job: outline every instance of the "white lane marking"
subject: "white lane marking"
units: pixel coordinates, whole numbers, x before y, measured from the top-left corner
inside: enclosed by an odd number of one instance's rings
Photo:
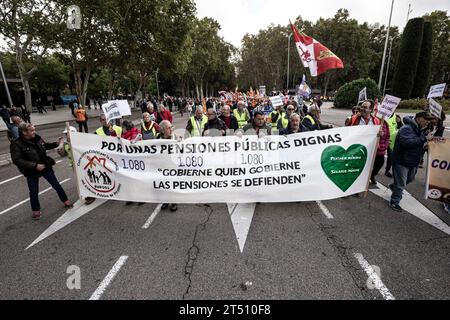
[[[155,209],[144,225],[143,224],[142,229],[148,229],[151,224],[161,210],[162,204],[159,204]]]
[[[0,185],[2,185],[9,182],[19,178],[23,176],[24,175],[20,175],[16,176],[6,180],[0,182]],[[63,161],[64,160],[60,160],[56,161],[56,163],[57,164]]]
[[[355,253],[354,256],[358,261],[361,266],[366,273],[376,289],[379,291],[385,300],[395,300],[395,297],[391,294],[389,290],[384,284],[381,279],[370,264],[364,259],[363,255],[359,253]]]
[[[60,217],[48,228],[35,240],[24,250],[27,250],[41,241],[73,222],[101,205],[108,200],[102,199],[96,199],[93,203],[89,205],[85,205],[83,200],[79,200],[74,203],[74,207],[68,210]]]
[[[120,270],[120,269],[124,264],[128,258],[128,256],[121,256],[119,259],[112,268],[108,274],[104,279],[100,285],[96,290],[91,296],[88,300],[99,300],[105,291],[108,286],[116,275]]]
[[[25,203],[29,201],[30,198],[28,198],[24,200],[7,209],[3,210],[0,214],[1,215],[8,212]],[[51,187],[48,188],[40,192],[39,191],[39,196],[40,195],[47,192],[53,188]],[[70,180],[71,180],[71,177],[60,182],[60,184],[62,184]]]
[[[441,220],[427,208],[404,189],[402,200],[400,204],[402,208],[423,221],[429,224],[445,233],[450,235],[450,226],[449,226]],[[371,192],[380,197],[386,199],[384,200],[390,201],[391,195],[392,193],[390,189],[381,184],[382,183],[377,182],[378,189],[370,189]]]
[[[316,201],[317,204],[321,210],[328,219],[332,219],[334,218],[333,216],[328,209],[322,202],[323,201]]]
[[[256,203],[236,203],[238,204],[231,203],[227,203],[228,209],[238,243],[241,253],[242,253],[244,248],[247,237],[253,217],[256,205]]]

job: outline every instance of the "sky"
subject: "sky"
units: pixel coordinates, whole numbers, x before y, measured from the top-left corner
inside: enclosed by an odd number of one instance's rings
[[[378,23],[383,26],[388,24],[392,0],[195,0],[197,9],[197,15],[200,19],[206,16],[211,17],[218,21],[221,26],[220,35],[235,46],[240,48],[241,40],[246,33],[257,34],[260,29],[264,29],[272,23],[284,25],[289,24],[289,19],[294,20],[299,14],[305,20],[314,22],[320,18],[332,18],[340,7],[348,10],[351,18],[357,19],[360,23],[367,22],[371,24]],[[391,26],[398,26],[401,32],[405,26],[408,10],[408,5],[411,4],[411,11],[409,18],[418,17],[436,10],[450,11],[450,0],[394,0]]]

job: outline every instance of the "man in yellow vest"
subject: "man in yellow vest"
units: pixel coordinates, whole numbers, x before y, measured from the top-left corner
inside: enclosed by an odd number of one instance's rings
[[[288,128],[289,124],[289,120],[291,115],[295,112],[295,108],[293,104],[292,106],[291,104],[287,106],[287,112],[283,113],[282,114],[277,123],[277,129],[280,130]]]
[[[393,113],[391,117],[389,119],[385,120],[389,128],[390,136],[390,140],[389,145],[387,151],[387,159],[385,171],[385,176],[390,177],[388,178],[393,178],[393,176],[391,172],[390,172],[392,165],[392,153],[394,149],[396,136],[398,131],[402,125],[401,117],[394,113]]]
[[[306,116],[304,118],[302,122],[303,125],[310,131],[321,130],[333,128],[333,126],[331,125],[326,125],[321,123],[320,118],[320,111],[319,107],[313,105],[308,108],[308,112]]]
[[[249,112],[245,107],[245,105],[243,101],[239,101],[237,105],[237,109],[233,110],[233,114],[236,119],[237,119],[238,123],[238,128],[240,129],[244,127],[249,121],[250,120],[250,116]]]
[[[100,114],[100,123],[103,125],[95,131],[95,134],[103,136],[112,136],[121,137],[122,132],[122,128],[120,126],[112,125],[113,124],[106,122],[106,117],[103,113],[101,116]]]
[[[189,118],[186,128],[186,136],[192,136],[190,137],[198,136],[202,136],[203,130],[205,126],[208,121],[208,117],[207,116],[203,114],[203,107],[201,106],[197,106],[195,110],[195,115]]]
[[[279,120],[280,119],[284,116],[285,116],[285,112],[284,107],[285,106],[281,105],[279,106],[269,114],[269,118],[272,128],[276,128]]]

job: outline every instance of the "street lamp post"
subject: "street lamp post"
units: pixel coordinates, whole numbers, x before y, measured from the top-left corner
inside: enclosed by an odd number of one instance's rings
[[[391,21],[393,8],[394,2],[394,0],[392,0],[390,15],[386,38],[383,54],[382,62],[379,79],[378,86],[378,87],[381,91],[381,86],[383,75],[384,64],[386,55],[387,47],[389,39],[389,34]]]
[[[383,91],[383,96],[384,96],[386,88],[386,86],[388,75],[390,63],[391,56],[392,50],[393,37],[392,39],[391,37],[390,42],[390,47],[389,52],[388,63],[387,65],[385,79]]]
[[[13,106],[12,101],[9,90],[7,82],[3,69],[1,62],[0,60],[0,70],[1,76],[3,80],[7,96],[10,106],[11,107]]]
[[[288,38],[288,49],[287,66],[287,83],[286,88],[289,92],[289,72],[290,56],[290,39],[292,35],[292,34],[291,32]]]

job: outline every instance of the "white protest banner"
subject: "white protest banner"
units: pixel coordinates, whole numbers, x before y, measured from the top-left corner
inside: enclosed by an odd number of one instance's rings
[[[446,83],[441,83],[443,84],[439,84],[431,86],[430,89],[427,99],[437,97],[442,97],[446,86]]]
[[[450,139],[444,139],[435,140],[429,142],[429,147],[428,152],[429,154],[427,171],[426,196],[427,197],[434,200],[443,202],[450,203]]]
[[[440,119],[441,118],[442,106],[433,99],[431,98],[430,97],[429,102],[430,113],[434,116]]]
[[[318,131],[307,132],[285,136],[257,136],[195,137],[180,141],[174,140],[146,140],[131,144],[126,140],[105,136],[77,133],[71,135],[72,148],[81,196],[87,196],[117,200],[143,202],[170,203],[211,203],[232,201],[237,203],[307,201],[332,199],[366,191],[371,166],[375,152],[379,126],[354,126]]]
[[[276,108],[276,107],[284,105],[283,100],[281,96],[272,96],[274,97],[269,97],[269,98],[271,102],[273,107]]]
[[[260,86],[259,87],[259,93],[262,97],[266,96],[266,86],[262,85]]]
[[[358,103],[362,101],[367,100],[367,89],[365,86],[359,93],[358,99]]]
[[[377,116],[378,115],[380,115],[386,119],[390,117],[394,112],[401,100],[401,98],[389,95],[386,95],[381,105],[378,106]]]
[[[102,105],[102,109],[106,117],[107,122],[114,119],[120,118],[123,116],[131,115],[131,111],[130,106],[127,100],[112,100]]]

